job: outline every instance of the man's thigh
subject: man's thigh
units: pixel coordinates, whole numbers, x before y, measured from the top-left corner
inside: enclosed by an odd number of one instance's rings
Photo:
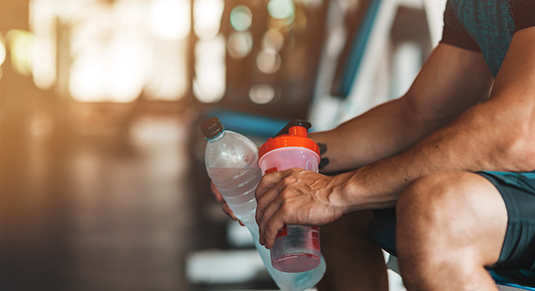
[[[535,276],[535,225],[534,221],[535,211],[535,173],[527,173],[521,174],[484,172],[477,175],[472,173],[442,174],[431,177],[419,182],[412,191],[419,193],[413,195],[412,207],[407,211],[415,211],[416,203],[429,208],[438,207],[442,211],[450,212],[452,221],[447,223],[462,224],[467,227],[463,231],[477,232],[486,229],[488,233],[494,234],[488,239],[494,241],[492,260],[497,260],[492,267],[501,275],[516,282],[532,285]],[[371,239],[380,245],[396,253],[395,244],[392,240],[396,234],[388,234],[395,231],[396,220],[394,214],[383,213],[378,216],[368,232]],[[500,211],[495,211],[491,200],[495,200],[494,204],[505,204],[506,211],[505,218],[496,220],[492,216]],[[504,234],[498,235],[493,230],[503,219],[507,220],[507,229]],[[456,238],[461,241],[468,237],[472,242],[477,244],[477,239],[469,236]],[[437,234],[436,230],[424,230],[419,231]],[[419,226],[415,225],[417,233]],[[443,239],[437,236],[433,239]],[[496,242],[500,247],[496,248]],[[376,227],[382,228],[377,231]]]

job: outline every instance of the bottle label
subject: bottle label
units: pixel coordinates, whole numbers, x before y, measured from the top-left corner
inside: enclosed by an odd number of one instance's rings
[[[271,173],[276,172],[278,171],[277,167],[273,167],[268,169],[265,171],[265,174],[267,174]]]
[[[284,227],[278,231],[278,233],[276,237],[276,238],[286,236],[288,235],[287,230],[287,228],[285,224]]]

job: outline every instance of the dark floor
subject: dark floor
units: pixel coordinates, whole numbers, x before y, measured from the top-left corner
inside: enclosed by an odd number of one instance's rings
[[[188,125],[180,117],[152,117],[136,118],[129,126],[126,136],[110,136],[78,135],[60,138],[40,127],[27,133],[2,131],[0,138],[0,290],[200,290],[186,282],[184,269],[186,254],[193,250],[225,247],[224,230],[222,226],[225,222],[218,210],[205,185],[207,181],[202,166],[188,149],[191,143]]]

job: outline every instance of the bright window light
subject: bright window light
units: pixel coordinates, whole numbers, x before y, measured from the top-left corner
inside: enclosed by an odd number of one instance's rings
[[[220,24],[222,15],[224,8],[224,4],[223,0],[194,0],[194,30],[196,35],[201,39],[207,39],[214,38],[218,33],[220,29]]]
[[[13,42],[6,39],[7,50],[12,52],[12,46],[16,46],[19,53],[11,55],[20,66],[22,72],[33,74],[34,82],[41,89],[51,89],[61,77],[69,86],[58,86],[61,93],[81,102],[130,102],[139,97],[142,91],[148,99],[175,100],[182,98],[190,86],[187,55],[189,43],[188,37],[191,30],[191,0],[116,0],[112,1],[92,0],[30,0],[30,28],[35,35],[16,32],[12,33]],[[207,24],[199,29],[204,35],[217,34],[224,4],[224,0],[195,0],[201,2],[200,7],[208,16]],[[21,51],[29,50],[33,54],[26,58]],[[219,20],[212,19],[219,13]]]
[[[145,88],[145,92],[149,99],[168,100],[177,100],[183,97],[186,91],[189,87],[189,74],[187,66],[187,55],[188,43],[184,39],[183,41],[165,42],[165,45],[157,45],[153,47],[152,60],[148,76],[148,81]]]
[[[56,64],[57,60],[56,55],[56,31],[55,26],[56,22],[56,12],[53,5],[47,0],[31,0],[29,6],[29,17],[30,27],[35,36],[35,41],[33,63],[32,67],[33,75],[33,79],[36,86],[44,90],[51,89],[56,81]]]
[[[103,99],[106,76],[104,74],[106,70],[104,63],[101,60],[101,55],[96,51],[93,52],[89,51],[77,57],[72,66],[70,72],[69,90],[72,97],[76,100],[82,102],[91,102],[104,101]]]
[[[168,40],[179,40],[187,37],[191,29],[190,24],[190,1],[186,0],[155,0],[151,3],[150,14],[150,20],[152,31],[157,38]]]
[[[6,57],[6,50],[5,45],[3,39],[0,39],[0,66],[2,66],[5,61]]]
[[[225,44],[225,39],[221,36],[208,41],[200,41],[196,44],[195,51],[196,61],[195,68],[196,76],[193,89],[195,96],[199,101],[207,103],[217,102],[223,98],[225,92],[226,86]]]
[[[28,76],[32,73],[31,69],[33,56],[33,52],[34,38],[32,33],[27,31],[21,30],[11,30],[7,33],[6,37],[9,48],[11,55],[11,62],[15,70],[20,74],[24,76]]]
[[[140,94],[146,79],[145,72],[147,71],[144,59],[145,54],[143,51],[143,42],[138,41],[134,38],[125,37],[116,39],[109,49],[108,59],[107,84],[108,94],[111,100],[118,102],[130,102],[136,99]]]
[[[82,102],[97,102],[108,101],[124,103],[134,101],[142,91],[146,78],[145,72],[147,71],[143,56],[143,43],[128,37],[118,38],[108,46],[96,46],[92,49],[88,49],[75,60],[70,72],[70,78],[69,89],[72,96],[75,100]]]

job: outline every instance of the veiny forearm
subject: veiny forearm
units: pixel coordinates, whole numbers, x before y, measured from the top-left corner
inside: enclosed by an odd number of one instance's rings
[[[333,194],[332,198],[335,203],[344,205],[346,212],[360,209],[379,208],[393,206],[403,188],[419,177],[434,173],[460,171],[480,171],[484,170],[503,171],[530,171],[535,169],[535,107],[534,102],[518,100],[530,98],[526,96],[518,99],[497,97],[472,108],[449,125],[435,132],[403,153],[397,155],[363,167],[350,173],[340,175],[339,179],[348,182],[342,184],[343,188]],[[518,102],[516,107],[510,102]]]
[[[346,170],[352,170],[375,161],[391,156],[404,150],[430,132],[436,127],[429,123],[424,124],[415,118],[404,96],[403,97],[378,106],[359,116],[340,125],[332,131],[312,133],[310,137],[319,143],[324,143],[327,147],[327,151],[324,157],[328,158],[329,162],[321,171],[327,173],[340,172]]]
[[[329,159],[329,165],[321,170],[325,173],[333,173],[351,170],[387,157],[392,156],[404,150],[438,128],[448,123],[471,106],[478,103],[487,96],[493,80],[481,54],[446,45],[439,45],[431,54],[409,90],[403,97],[378,106],[330,131],[310,135],[318,142],[327,144],[327,151],[325,157]],[[458,72],[462,67],[462,75]]]
[[[535,55],[532,48],[535,44],[535,28],[531,27],[520,31],[515,34],[495,82],[490,99],[472,107],[451,123],[430,135],[401,154],[374,163],[336,178],[345,181],[330,197],[332,201],[348,211],[359,209],[393,206],[399,194],[405,186],[419,177],[435,173],[458,171],[481,171],[486,170],[519,172],[535,170]]]

